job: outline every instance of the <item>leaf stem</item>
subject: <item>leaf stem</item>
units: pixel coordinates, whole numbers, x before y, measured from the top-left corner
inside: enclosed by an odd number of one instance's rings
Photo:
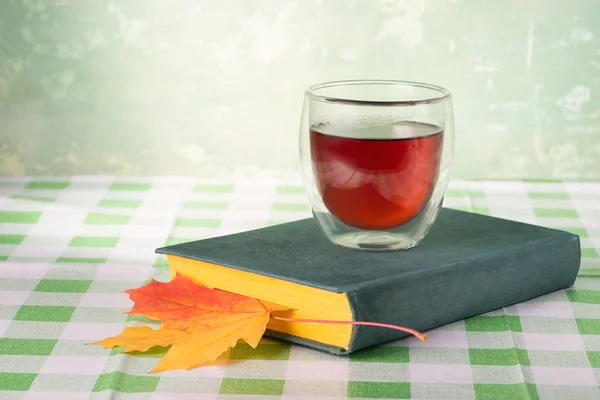
[[[424,334],[412,329],[400,326],[382,323],[361,321],[348,321],[330,320],[308,319],[302,319],[281,317],[273,315],[270,315],[272,319],[289,322],[300,322],[315,323],[338,324],[363,325],[368,326],[382,327],[396,330],[405,332],[413,335],[419,339],[423,341],[427,340],[428,336],[427,334]]]

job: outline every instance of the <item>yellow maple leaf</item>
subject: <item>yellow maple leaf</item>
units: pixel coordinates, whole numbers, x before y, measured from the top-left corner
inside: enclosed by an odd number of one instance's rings
[[[255,349],[263,335],[272,312],[288,308],[256,299],[216,289],[211,289],[197,284],[185,276],[177,274],[170,282],[159,282],[155,280],[139,288],[126,290],[135,304],[129,314],[142,314],[150,318],[161,320],[161,326],[157,331],[147,327],[127,327],[118,335],[94,343],[107,347],[124,346],[126,351],[144,351],[153,346],[172,346],[152,371],[156,372],[171,369],[190,369],[214,360],[242,340]]]

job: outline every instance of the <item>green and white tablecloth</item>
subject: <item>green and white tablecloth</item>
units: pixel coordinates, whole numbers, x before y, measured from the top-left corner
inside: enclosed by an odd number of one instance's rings
[[[148,322],[122,314],[132,306],[124,290],[139,286],[152,277],[165,280],[168,275],[166,261],[153,252],[158,246],[255,228],[311,216],[299,182],[253,181],[210,182],[179,178],[117,178],[104,176],[41,180],[0,178],[0,399],[280,399],[401,398],[436,399],[600,399],[600,183],[530,182],[452,182],[444,205],[562,229],[581,235],[583,265],[575,287],[431,331],[428,342],[407,338],[343,358],[265,338],[256,350],[240,344],[225,358],[212,365],[191,370],[147,374],[162,353],[130,354],[85,344],[118,333],[124,325]]]

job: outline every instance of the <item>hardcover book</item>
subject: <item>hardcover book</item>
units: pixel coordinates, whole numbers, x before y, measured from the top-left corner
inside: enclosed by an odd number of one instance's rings
[[[415,248],[403,251],[383,252],[359,251],[336,246],[326,238],[313,218],[305,219],[249,231],[158,248],[157,253],[166,255],[173,275],[178,272],[201,284],[286,306],[293,309],[281,315],[290,318],[366,321],[400,325],[420,331],[424,331],[569,287],[574,283],[581,262],[579,236],[564,231],[446,208],[442,208],[436,221],[426,238]],[[281,321],[272,319],[267,326],[266,335],[337,354],[347,354],[357,350],[404,337],[406,333],[380,327]]]

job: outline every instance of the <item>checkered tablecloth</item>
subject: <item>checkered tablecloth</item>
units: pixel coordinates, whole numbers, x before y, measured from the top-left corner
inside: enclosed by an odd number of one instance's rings
[[[127,355],[118,349],[108,350],[86,343],[119,333],[125,325],[151,322],[122,314],[132,306],[124,290],[139,286],[150,278],[168,279],[167,263],[153,252],[159,246],[261,227],[310,216],[310,210],[298,181],[246,181],[214,182],[177,178],[72,177],[67,179],[0,179],[0,399],[156,399],[330,399],[353,398],[486,399],[600,399],[600,183],[530,182],[452,182],[444,205],[562,229],[581,235],[582,269],[574,288],[435,329],[427,342],[407,338],[342,357],[265,338],[255,351],[241,344],[212,365],[191,370],[148,374],[165,349]]]

